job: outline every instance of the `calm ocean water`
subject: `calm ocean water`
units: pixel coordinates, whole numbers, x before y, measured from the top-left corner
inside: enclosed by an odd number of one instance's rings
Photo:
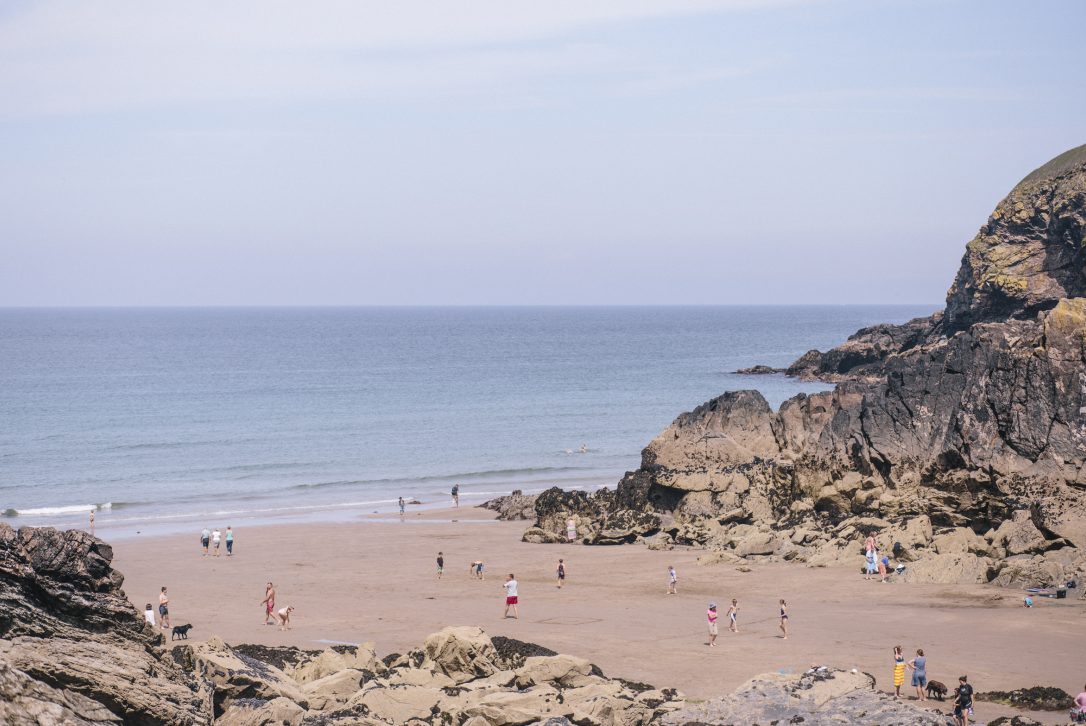
[[[681,412],[729,389],[758,388],[774,406],[798,392],[826,389],[777,376],[747,378],[729,372],[756,362],[784,366],[810,348],[829,348],[863,325],[909,319],[935,310],[935,305],[816,307],[199,309],[0,310],[0,509],[9,523],[84,526],[93,506],[99,528],[121,534],[138,531],[233,525],[276,518],[351,517],[362,512],[391,511],[399,495],[430,504],[448,504],[451,485],[459,481],[466,504],[515,489],[613,485],[624,471],[638,467],[641,448]]]

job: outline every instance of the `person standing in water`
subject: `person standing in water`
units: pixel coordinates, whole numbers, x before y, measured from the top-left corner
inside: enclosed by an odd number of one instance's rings
[[[458,508],[459,506],[459,490],[460,488],[458,483],[453,485],[451,491],[451,495],[454,502],[454,506]]]
[[[738,633],[737,620],[737,616],[739,608],[737,604],[737,599],[733,598],[727,614],[730,622],[729,625],[730,632]]]
[[[169,599],[166,586],[162,586],[160,591],[159,614],[163,629],[169,629],[171,626],[169,615]]]
[[[715,647],[718,634],[718,618],[717,607],[715,603],[710,603],[708,607],[707,616],[709,632],[709,647]]]
[[[437,576],[439,580],[443,577],[444,562],[443,552],[439,551],[437,555],[436,561],[437,567]]]
[[[504,615],[505,619],[509,617],[509,608],[512,607],[514,619],[519,619],[518,606],[518,584],[513,573],[510,573],[507,580],[504,585],[506,596],[506,602]]]
[[[403,517],[405,514],[405,502],[402,496],[398,500],[398,504],[400,516]]]
[[[780,622],[779,626],[782,633],[782,639],[788,639],[788,629],[787,629],[789,617],[787,613],[787,605],[785,599],[780,599],[779,603],[780,609]]]
[[[276,591],[272,582],[268,582],[266,588],[266,594],[264,599],[260,603],[265,606],[265,625],[276,625],[276,620],[274,614]]]
[[[566,576],[566,569],[564,564],[564,560],[560,558],[558,561],[556,575],[557,573],[557,586],[560,590],[563,586]]]
[[[677,573],[673,566],[669,565],[668,570],[668,586],[666,594],[677,594]]]

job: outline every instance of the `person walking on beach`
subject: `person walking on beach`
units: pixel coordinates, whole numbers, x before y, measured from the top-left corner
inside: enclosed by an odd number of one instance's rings
[[[668,586],[666,594],[677,594],[677,574],[675,568],[669,564],[668,571]]]
[[[398,500],[398,504],[400,516],[403,517],[405,514],[405,502],[402,496]]]
[[[718,634],[718,618],[717,607],[715,603],[710,603],[708,607],[707,615],[709,634],[709,647],[715,647]]]
[[[282,631],[291,629],[290,622],[290,618],[295,608],[292,605],[278,610],[277,615],[280,625],[280,630]]]
[[[575,519],[569,518],[566,524],[567,536],[568,542],[572,543],[576,540],[577,532],[576,524]]]
[[[458,483],[453,485],[451,491],[451,495],[454,502],[455,507],[459,508],[459,490],[460,488]]]
[[[221,532],[217,527],[212,533],[212,542],[214,550],[214,556],[216,557],[220,556]]]
[[[789,617],[787,613],[787,604],[784,599],[780,599],[779,603],[780,611],[780,621],[779,626],[782,633],[782,639],[788,639],[788,629],[787,629]]]
[[[898,645],[893,648],[894,661],[893,672],[894,698],[897,701],[901,696],[900,690],[904,682],[905,678],[906,664],[902,650],[902,646]]]
[[[558,589],[562,589],[566,576],[566,569],[564,564],[564,560],[560,558],[557,565],[557,585]]]
[[[171,626],[168,607],[169,603],[169,599],[166,586],[162,586],[161,589],[159,599],[159,614],[163,629],[169,629]]]
[[[95,532],[95,514],[93,508],[89,514],[89,518],[90,534],[93,536]]]
[[[266,586],[266,594],[264,599],[260,603],[265,606],[265,625],[275,625],[276,621],[274,615],[274,611],[276,592],[275,588],[272,582],[268,582]]]
[[[469,573],[474,573],[476,579],[483,580],[485,579],[484,572],[484,562],[481,560],[475,560],[469,567]]]
[[[954,713],[955,721],[957,726],[968,726],[970,716],[973,704],[973,687],[967,683],[967,676],[963,675],[959,679],[959,687],[955,690],[954,707]]]
[[[228,557],[232,556],[232,552],[234,540],[234,534],[231,527],[228,525],[225,536],[226,548],[226,552]]]
[[[509,608],[512,607],[514,619],[519,619],[518,606],[518,584],[513,573],[509,573],[507,581],[504,584],[506,598],[506,602],[504,615],[505,619],[509,617]]]
[[[437,567],[437,576],[439,580],[443,577],[444,562],[443,552],[439,551],[437,555],[436,561]]]
[[[739,608],[737,604],[737,599],[733,598],[727,614],[730,622],[729,627],[730,631],[738,634],[737,619]]]
[[[203,551],[203,555],[205,558],[208,554],[208,552],[210,537],[210,532],[205,526],[201,533],[201,544]]]
[[[917,649],[915,658],[908,662],[907,666],[913,671],[911,679],[911,685],[916,688],[917,700],[922,701],[926,701],[926,696],[924,690],[927,684],[926,669],[926,659],[923,649]]]

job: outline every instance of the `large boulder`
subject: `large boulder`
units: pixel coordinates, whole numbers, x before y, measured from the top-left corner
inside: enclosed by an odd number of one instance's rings
[[[465,626],[461,627],[447,627],[440,631],[427,637],[424,644],[426,660],[424,664],[452,679],[455,683],[462,683],[476,678],[488,676],[500,670],[498,654],[491,640],[481,628]]]

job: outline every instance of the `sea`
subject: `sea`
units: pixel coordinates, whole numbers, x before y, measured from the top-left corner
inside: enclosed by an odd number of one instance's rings
[[[0,309],[0,522],[86,528],[93,509],[98,532],[119,536],[285,521],[359,520],[362,515],[394,513],[400,496],[420,507],[448,506],[452,485],[459,484],[463,507],[518,489],[534,493],[552,486],[590,490],[615,485],[625,472],[639,467],[641,449],[680,414],[728,390],[758,389],[774,407],[798,393],[825,390],[826,384],[801,382],[782,375],[740,376],[734,370],[760,363],[782,368],[811,348],[832,348],[862,326],[931,314],[938,304],[882,306],[578,307]]]

